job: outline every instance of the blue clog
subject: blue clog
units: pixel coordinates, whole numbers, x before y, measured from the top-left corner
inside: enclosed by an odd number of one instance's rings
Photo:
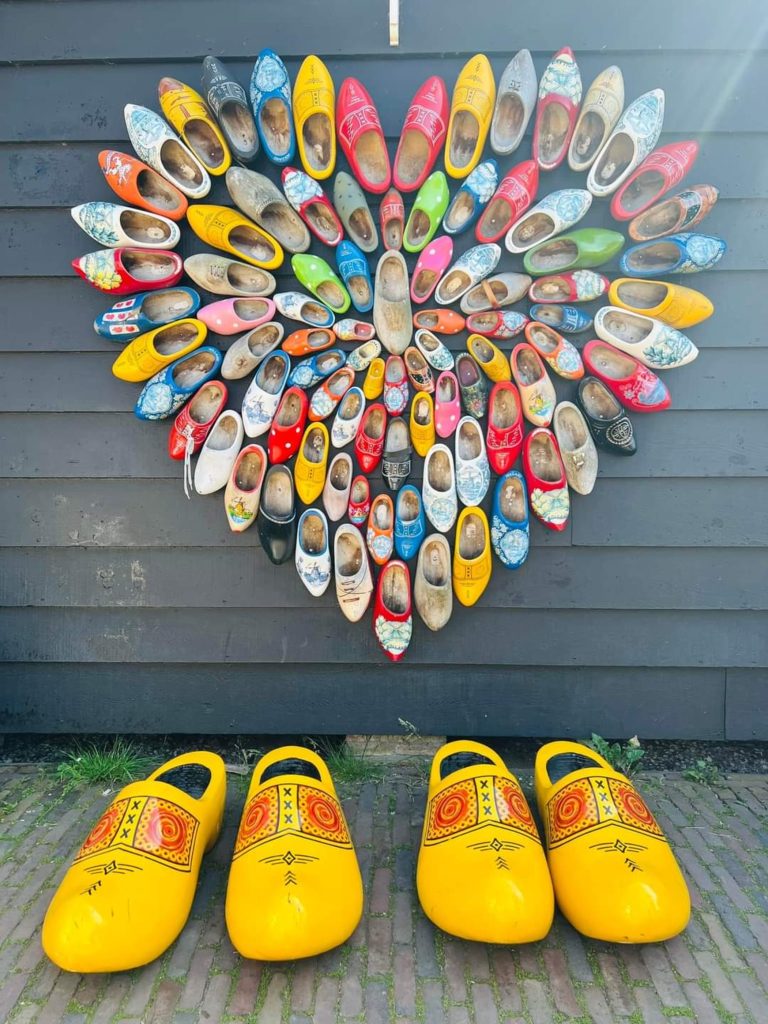
[[[491,540],[494,551],[501,562],[508,569],[518,569],[527,558],[530,543],[529,534],[529,515],[526,485],[522,473],[516,470],[510,470],[498,479],[494,492],[492,508],[491,531]]]
[[[296,142],[291,103],[291,86],[287,70],[281,58],[271,49],[265,48],[258,54],[250,81],[250,97],[259,137],[265,153],[272,162],[281,166],[292,163],[295,154]]]
[[[407,484],[401,488],[397,496],[394,535],[394,541],[397,554],[402,560],[406,561],[416,556],[426,534],[426,520],[421,495],[418,489],[412,484]]]
[[[560,333],[569,334],[579,333],[589,329],[593,323],[593,317],[575,306],[571,305],[541,303],[533,305],[530,310],[530,318],[551,327]]]
[[[323,380],[346,364],[346,355],[341,349],[331,348],[316,354],[296,364],[291,371],[287,382],[288,386],[294,386],[306,390]]]
[[[336,261],[339,272],[357,311],[362,313],[370,311],[373,307],[374,295],[373,284],[369,266],[365,255],[357,245],[348,240],[343,240],[336,248]]]
[[[172,288],[142,292],[117,302],[106,311],[98,316],[94,322],[94,329],[99,336],[118,341],[129,340],[137,335],[180,319],[194,317],[201,301],[199,294],[191,288],[179,286]]]
[[[134,410],[136,417],[145,420],[157,420],[164,419],[176,413],[189,398],[218,373],[223,359],[222,353],[216,348],[207,346],[200,348],[165,367],[145,384],[137,399]]]
[[[674,273],[694,273],[711,269],[723,256],[727,250],[727,244],[722,238],[695,233],[680,233],[637,244],[626,250],[619,260],[619,265],[623,273],[630,277],[651,278]]]
[[[442,225],[445,232],[450,235],[456,235],[462,233],[474,224],[496,191],[499,179],[498,163],[492,158],[482,162],[470,173],[456,193],[443,218]]]

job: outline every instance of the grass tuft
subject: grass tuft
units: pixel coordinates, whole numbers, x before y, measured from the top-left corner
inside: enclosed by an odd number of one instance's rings
[[[80,786],[90,784],[126,784],[149,773],[154,763],[152,759],[141,754],[138,749],[129,741],[116,736],[111,745],[100,747],[93,743],[86,746],[75,745],[74,750],[65,753],[65,760],[56,768],[56,778],[63,784],[65,793]]]

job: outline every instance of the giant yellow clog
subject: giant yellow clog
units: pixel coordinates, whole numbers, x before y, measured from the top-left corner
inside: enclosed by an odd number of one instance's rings
[[[495,82],[490,62],[484,54],[476,54],[462,68],[454,88],[445,148],[445,165],[447,173],[455,178],[462,178],[468,175],[479,162],[491,122],[495,99]]]
[[[195,318],[186,318],[151,330],[137,337],[124,348],[112,366],[112,374],[119,379],[130,382],[138,382],[145,381],[171,363],[187,355],[202,345],[207,335],[207,326]]]
[[[197,750],[166,762],[144,781],[133,783],[121,790],[86,838],[51,902],[43,924],[42,942],[45,953],[60,969],[80,973],[123,971],[143,965],[160,956],[179,935],[188,917],[194,897],[202,858],[218,838],[224,811],[226,788],[225,766],[219,755]]]
[[[236,841],[226,897],[226,920],[231,942],[243,956],[260,960],[289,960],[317,955],[348,940],[362,916],[363,894],[361,874],[344,815],[325,761],[311,750],[296,746],[285,746],[266,754],[257,764],[253,774]]]
[[[284,257],[283,250],[277,240],[233,208],[210,204],[193,204],[188,207],[186,216],[192,229],[201,240],[217,248],[228,252],[252,265],[268,269],[274,269],[282,264]]]
[[[165,77],[160,80],[158,91],[161,108],[166,118],[211,175],[223,175],[231,164],[230,151],[224,136],[201,95],[187,85],[174,78]]]
[[[585,935],[602,941],[629,943],[654,942],[670,939],[685,928],[691,915],[688,888],[669,845],[648,807],[627,778],[611,768],[607,761],[590,748],[574,742],[555,742],[544,745],[536,756],[535,787],[540,813],[545,825],[548,859],[558,905],[572,926]]]
[[[714,311],[714,306],[707,296],[691,288],[662,281],[620,278],[613,281],[610,286],[608,296],[610,304],[621,308],[660,320],[669,325],[679,329],[695,325],[707,319]]]
[[[306,57],[299,70],[293,87],[293,111],[300,156],[306,172],[314,178],[320,180],[327,179],[334,170],[336,158],[335,95],[333,80],[325,64],[315,54]]]
[[[417,869],[417,890],[424,913],[442,930],[462,938],[491,943],[521,943],[542,940],[551,927],[555,906],[552,885],[538,832],[520,785],[496,752],[484,745],[464,739],[443,745],[432,762],[425,819]]]

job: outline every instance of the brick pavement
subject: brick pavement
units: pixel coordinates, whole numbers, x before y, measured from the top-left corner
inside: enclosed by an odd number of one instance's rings
[[[768,1020],[768,777],[736,777],[713,789],[673,777],[645,776],[639,782],[675,848],[690,885],[695,912],[686,933],[671,942],[638,949],[584,940],[559,917],[546,941],[515,949],[466,943],[439,933],[422,915],[415,896],[414,869],[425,797],[425,768],[387,769],[382,778],[341,787],[366,886],[366,910],[360,927],[346,946],[309,961],[268,965],[244,961],[230,947],[222,916],[228,865],[245,790],[245,779],[232,775],[224,835],[204,863],[197,897],[186,929],[164,957],[143,969],[120,975],[82,977],[58,972],[40,952],[40,925],[47,903],[72,853],[110,797],[93,787],[62,797],[56,782],[37,768],[0,767],[0,1020],[4,1024],[218,1024],[310,1024],[444,1022],[451,1024],[668,1024],[765,1024]],[[530,777],[520,779],[530,792]]]

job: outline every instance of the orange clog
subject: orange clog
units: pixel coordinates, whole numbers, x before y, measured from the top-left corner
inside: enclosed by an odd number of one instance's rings
[[[459,333],[465,329],[466,322],[464,317],[450,309],[429,309],[419,311],[413,315],[413,324],[418,329],[425,329],[434,333],[450,335]]]
[[[295,357],[309,355],[330,347],[336,340],[335,334],[331,329],[317,328],[307,328],[295,331],[284,340],[281,347],[288,354]]]
[[[107,183],[118,196],[128,204],[177,221],[183,219],[188,207],[188,201],[185,195],[165,178],[146,164],[134,157],[115,150],[102,150],[98,157],[98,162]]]

